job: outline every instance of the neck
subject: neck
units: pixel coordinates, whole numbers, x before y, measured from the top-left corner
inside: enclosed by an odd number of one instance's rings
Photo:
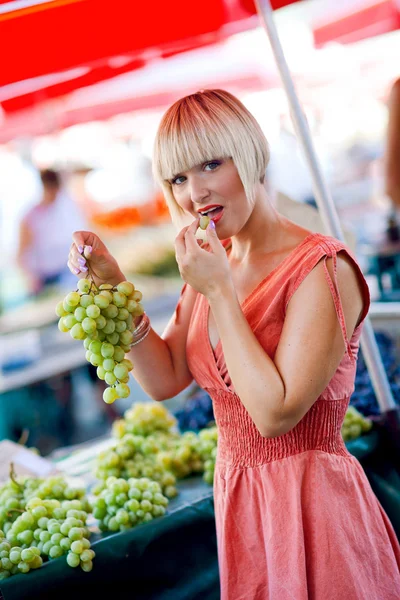
[[[232,243],[231,260],[239,262],[243,262],[249,259],[251,255],[259,253],[268,253],[273,251],[280,245],[287,226],[287,219],[278,213],[273,206],[264,187],[260,185],[257,191],[253,210],[246,224],[238,234],[232,237]]]

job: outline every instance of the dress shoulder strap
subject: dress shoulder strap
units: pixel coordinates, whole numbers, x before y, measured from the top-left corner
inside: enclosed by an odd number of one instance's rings
[[[370,295],[368,285],[357,261],[351,250],[342,242],[332,237],[319,234],[313,238],[313,245],[299,266],[299,272],[292,285],[289,290],[286,300],[286,306],[297,289],[307,276],[322,259],[324,269],[325,277],[333,299],[336,313],[340,325],[345,346],[346,352],[351,360],[357,360],[352,350],[351,343],[347,335],[345,319],[339,289],[337,277],[337,268],[338,254],[342,252],[348,256],[361,284],[363,299],[363,311],[357,329],[360,327],[368,312],[370,304]],[[327,265],[328,259],[332,259],[333,274],[331,275]]]

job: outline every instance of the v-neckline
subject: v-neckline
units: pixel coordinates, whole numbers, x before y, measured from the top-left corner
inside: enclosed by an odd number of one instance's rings
[[[296,251],[297,251],[311,238],[320,235],[317,233],[311,232],[296,246],[291,250],[283,260],[258,283],[250,293],[240,304],[242,311],[244,307],[252,298],[256,293],[274,274],[284,266]],[[216,365],[217,359],[217,351],[221,344],[220,337],[214,349],[212,345],[209,334],[209,324],[210,306],[208,302],[206,302],[205,321],[205,330],[208,346],[211,352],[215,366],[221,380],[222,378]],[[231,246],[225,249],[229,250]]]

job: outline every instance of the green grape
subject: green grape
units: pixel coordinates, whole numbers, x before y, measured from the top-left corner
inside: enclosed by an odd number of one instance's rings
[[[202,230],[206,230],[210,222],[210,218],[208,216],[204,215],[200,217],[200,220],[199,225]]]
[[[121,362],[122,365],[125,366],[129,373],[133,368],[133,366],[132,362],[128,359],[124,358]]]
[[[67,564],[71,567],[78,567],[80,563],[80,556],[72,552],[68,552],[67,559]]]
[[[85,318],[87,316],[87,312],[86,309],[81,306],[79,306],[75,309],[74,314],[74,316],[76,320],[76,321],[81,323]]]
[[[126,310],[127,309],[129,313],[133,313],[137,308],[138,304],[135,300],[131,299],[128,299],[126,306]]]
[[[130,331],[125,331],[120,334],[120,340],[122,344],[122,345],[129,346],[133,341],[133,333]]]
[[[80,297],[79,293],[75,292],[70,292],[66,297],[65,299],[68,304],[68,305],[76,307],[80,302]]]
[[[122,294],[126,296],[130,296],[135,290],[135,288],[133,284],[127,281],[124,281],[117,285],[117,291]]]
[[[114,287],[110,284],[101,284],[99,287],[100,290],[112,290],[113,288]]]
[[[103,395],[103,400],[108,404],[112,404],[118,397],[115,388],[113,388],[109,387],[104,390]]]
[[[70,305],[64,298],[63,302],[63,306],[64,310],[68,313],[70,313],[74,312],[75,308],[75,306]]]
[[[105,380],[105,377],[106,373],[107,373],[102,365],[101,365],[99,366],[98,366],[96,371],[97,375],[97,377],[101,380]]]
[[[107,371],[105,374],[105,378],[104,378],[107,384],[111,386],[115,384],[117,380],[117,379],[113,373]]]
[[[116,346],[119,342],[120,337],[119,335],[115,330],[112,334],[108,334],[106,337],[107,341],[113,345],[114,346]],[[115,323],[115,327],[117,324],[118,323]]]
[[[82,322],[82,328],[86,333],[91,334],[95,331],[96,331],[96,324],[95,320],[89,317],[86,317]]]
[[[120,320],[115,323],[115,332],[120,333],[124,332],[127,328],[127,324],[126,321],[120,321]]]
[[[96,340],[95,340],[91,342],[89,346],[90,351],[96,354],[101,354],[101,350],[102,344],[100,341]]]
[[[121,364],[117,364],[114,369],[113,372],[116,378],[119,380],[126,378],[128,375],[128,371],[125,365]]]
[[[101,309],[102,310],[106,309],[109,306],[110,302],[109,298],[105,296],[105,295],[101,293],[101,294],[95,296],[94,301],[95,305]]]
[[[70,331],[71,336],[73,339],[82,340],[86,337],[86,333],[80,323],[76,323],[72,328]]]
[[[79,540],[75,541],[73,541],[71,545],[71,551],[76,554],[80,554],[83,552],[84,548],[82,542]]]
[[[102,297],[106,298],[108,300],[108,304],[111,304],[113,301],[113,293],[110,291],[106,290],[102,290],[101,292],[100,290],[99,296]]]
[[[129,315],[129,311],[125,308],[119,308],[118,313],[116,318],[119,320],[124,320],[128,319]]]
[[[94,304],[93,304],[88,307],[87,306],[86,312],[88,317],[93,319],[97,319],[100,315],[100,308]]]
[[[106,325],[107,321],[105,317],[104,316],[100,314],[95,320],[96,322],[96,326],[98,330],[103,330]]]
[[[81,294],[87,294],[90,292],[91,286],[91,282],[87,279],[81,279],[80,281],[79,279],[77,286]]]
[[[64,322],[64,318],[63,317],[59,319],[58,324],[58,328],[61,332],[65,333],[69,331],[69,330],[68,326],[67,328]]]
[[[63,304],[63,302],[61,301],[57,303],[55,311],[57,316],[59,317],[63,317],[67,315],[69,313],[64,309]]]
[[[114,347],[111,343],[103,342],[101,345],[101,355],[105,358],[112,358],[114,354]]]
[[[113,304],[119,308],[121,308],[125,306],[127,301],[127,299],[125,295],[124,294],[117,291],[113,293]]]
[[[90,362],[93,366],[97,367],[103,365],[103,358],[100,354],[96,354],[92,353],[90,357]]]
[[[112,358],[108,358],[103,360],[103,366],[106,371],[113,372],[115,367],[115,362]]]
[[[114,353],[113,357],[116,362],[122,362],[123,364],[125,354],[124,350],[119,346],[115,346],[114,349]]]
[[[81,564],[81,569],[85,572],[90,572],[93,568],[93,564],[91,560],[87,560],[89,561],[82,561]]]
[[[135,290],[131,295],[132,299],[136,301],[137,302],[141,302],[141,301],[143,297],[142,293],[138,290]]]
[[[80,298],[80,304],[83,308],[87,308],[94,303],[94,296],[91,294],[85,294],[87,295],[82,295]]]
[[[106,334],[112,334],[115,330],[115,324],[113,320],[108,318],[105,326],[102,331]]]
[[[129,397],[130,393],[130,389],[129,386],[124,383],[119,383],[116,387],[116,391],[119,398],[125,398]]]
[[[66,327],[67,327],[69,331],[77,322],[77,320],[74,315],[70,314],[69,314],[63,318],[63,322],[65,326]]]
[[[118,314],[118,310],[119,310],[114,304],[110,304],[107,308],[102,311],[102,314],[108,319],[112,319],[116,318]]]
[[[133,317],[137,317],[142,315],[144,314],[144,310],[142,305],[138,302],[136,305],[136,306],[132,311],[131,313]]]

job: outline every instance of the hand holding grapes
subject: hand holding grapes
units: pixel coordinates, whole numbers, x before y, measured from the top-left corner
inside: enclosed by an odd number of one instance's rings
[[[72,273],[81,278],[87,277],[88,271],[87,259],[90,259],[90,274],[96,286],[108,283],[115,285],[125,280],[125,278],[120,269],[116,261],[99,237],[92,232],[82,231],[78,231],[73,234],[73,242],[71,246],[67,264]]]
[[[210,246],[211,252],[200,247],[195,236],[196,231],[199,226],[199,220],[197,219],[188,227],[183,228],[177,237],[175,242],[176,256],[181,276],[185,282],[189,284],[192,288],[208,297],[223,288],[233,286],[232,282],[229,264],[225,250],[216,233],[215,229],[211,224],[207,228],[207,239]]]
[[[69,293],[56,307],[56,313],[59,318],[58,328],[63,332],[70,332],[71,337],[78,340],[83,340],[87,359],[93,366],[97,367],[97,376],[111,386],[104,390],[103,398],[106,403],[110,404],[118,398],[127,398],[130,393],[128,383],[133,364],[124,356],[131,350],[131,344],[135,345],[145,339],[151,329],[149,320],[141,304],[142,294],[132,283],[125,281],[117,263],[97,236],[89,232],[76,232],[69,256],[68,265],[71,271],[80,278],[77,285],[77,290]]]

